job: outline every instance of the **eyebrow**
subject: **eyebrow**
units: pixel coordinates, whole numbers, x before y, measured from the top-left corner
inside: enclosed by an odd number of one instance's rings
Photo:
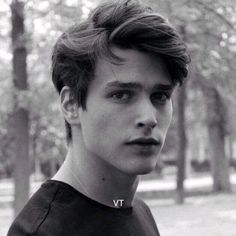
[[[175,86],[171,84],[157,84],[154,86],[154,90],[173,90]]]
[[[141,89],[142,87],[142,85],[138,83],[130,82],[125,82],[115,81],[111,81],[113,82],[108,82],[106,86],[107,88],[111,87],[127,89],[127,88],[132,89]],[[155,90],[172,90],[174,87],[174,85],[170,84],[155,84],[154,88],[152,89]]]

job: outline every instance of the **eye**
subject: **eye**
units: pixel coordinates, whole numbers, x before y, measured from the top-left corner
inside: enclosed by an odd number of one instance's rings
[[[151,95],[151,101],[156,104],[160,104],[162,105],[166,103],[168,99],[169,100],[170,99],[170,95],[168,93],[162,92],[158,92]]]
[[[120,102],[126,102],[130,100],[132,96],[132,92],[130,91],[119,91],[112,93],[110,96],[112,99]]]

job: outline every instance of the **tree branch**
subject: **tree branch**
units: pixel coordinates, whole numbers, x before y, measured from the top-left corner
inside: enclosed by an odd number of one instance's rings
[[[219,13],[214,9],[210,7],[201,1],[200,0],[196,0],[192,2],[199,4],[197,5],[200,5],[206,10],[212,13],[218,17],[220,19],[230,28],[235,32],[236,32],[236,27],[225,17],[221,14]]]

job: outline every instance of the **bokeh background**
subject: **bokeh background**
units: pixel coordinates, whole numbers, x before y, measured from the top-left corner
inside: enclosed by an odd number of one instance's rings
[[[147,176],[142,176],[137,195],[141,197],[149,204],[163,236],[182,235],[232,236],[236,234],[236,81],[236,0],[143,0],[142,2],[156,10],[175,26],[188,46],[192,58],[188,82],[178,89],[173,97],[174,117],[168,134],[166,143],[155,170]],[[52,48],[59,35],[73,23],[82,21],[101,0],[20,0],[1,0],[0,5],[0,104],[0,235],[5,235],[11,222],[30,196],[40,185],[45,180],[53,176],[63,161],[66,153],[64,122],[59,112],[58,97],[52,85],[50,73],[50,60]]]

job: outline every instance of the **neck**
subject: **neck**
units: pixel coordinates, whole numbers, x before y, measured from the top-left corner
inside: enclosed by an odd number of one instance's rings
[[[65,161],[58,172],[53,179],[59,180],[65,182],[70,185],[76,189],[80,192],[92,199],[105,205],[112,207],[117,207],[117,201],[121,200],[120,203],[122,202],[122,207],[131,207],[133,200],[137,187],[139,180],[138,176],[129,175],[121,172],[119,170],[103,161],[102,159],[96,156],[87,153],[84,149],[84,145],[81,145],[81,142],[74,140],[69,146],[68,153],[66,157]]]

